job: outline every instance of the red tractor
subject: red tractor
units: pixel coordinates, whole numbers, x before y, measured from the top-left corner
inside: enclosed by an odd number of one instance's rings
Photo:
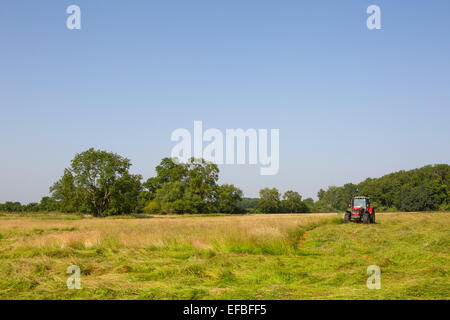
[[[370,198],[362,196],[355,196],[352,200],[350,204],[350,208],[346,212],[344,218],[344,222],[347,223],[351,221],[354,222],[363,222],[364,224],[368,224],[375,223],[375,208],[370,205]]]

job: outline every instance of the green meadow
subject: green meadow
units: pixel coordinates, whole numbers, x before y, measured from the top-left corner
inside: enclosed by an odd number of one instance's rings
[[[377,215],[377,225],[344,224],[342,217],[335,214],[223,215],[207,216],[184,215],[162,216],[142,215],[135,217],[93,218],[89,216],[52,213],[26,214],[0,214],[0,299],[417,299],[450,299],[450,213],[389,213]],[[381,289],[367,289],[366,282],[369,276],[366,269],[371,264],[381,268]],[[81,274],[81,289],[68,289],[66,282],[70,275],[65,272],[70,265],[80,266]]]

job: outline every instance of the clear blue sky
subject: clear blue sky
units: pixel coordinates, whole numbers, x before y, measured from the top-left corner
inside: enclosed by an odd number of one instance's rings
[[[353,182],[403,169],[409,169],[429,164],[450,162],[450,0],[420,1],[371,1],[183,0],[157,1],[55,0],[37,1],[1,0],[0,6],[0,202],[11,200],[24,202],[35,201],[48,194],[48,187],[60,177],[76,153],[91,147],[113,151],[130,158],[133,163],[132,171],[149,178],[162,157],[169,156],[174,143],[170,141],[170,133],[177,128],[193,129],[193,120],[202,120],[205,128],[280,128],[280,172],[274,176],[259,176],[259,166],[221,166],[221,183],[233,183],[243,189],[246,196],[256,196],[260,188],[268,186],[299,191],[304,197],[315,196],[319,188]],[[66,8],[72,4],[80,5],[82,13],[82,30],[72,32],[66,28]],[[366,8],[372,4],[380,5],[382,15],[382,30],[368,30]]]

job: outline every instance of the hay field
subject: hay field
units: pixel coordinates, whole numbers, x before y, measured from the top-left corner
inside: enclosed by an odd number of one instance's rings
[[[343,218],[332,214],[306,214],[223,216],[154,216],[106,218],[58,214],[30,214],[26,215],[0,214],[0,299],[356,299],[450,299],[450,293],[450,213],[390,213],[377,215],[377,225],[343,224]],[[382,268],[381,290],[369,290],[366,285],[367,276],[366,269],[371,264]],[[69,290],[66,284],[67,279],[66,268],[75,264],[81,268],[81,289]]]

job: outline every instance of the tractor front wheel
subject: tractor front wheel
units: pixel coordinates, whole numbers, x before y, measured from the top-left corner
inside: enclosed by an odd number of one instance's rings
[[[362,222],[365,224],[368,224],[372,221],[370,221],[371,219],[369,213],[367,213],[367,212],[363,214],[362,218]]]
[[[344,223],[349,223],[350,221],[350,213],[345,213],[344,218]]]

